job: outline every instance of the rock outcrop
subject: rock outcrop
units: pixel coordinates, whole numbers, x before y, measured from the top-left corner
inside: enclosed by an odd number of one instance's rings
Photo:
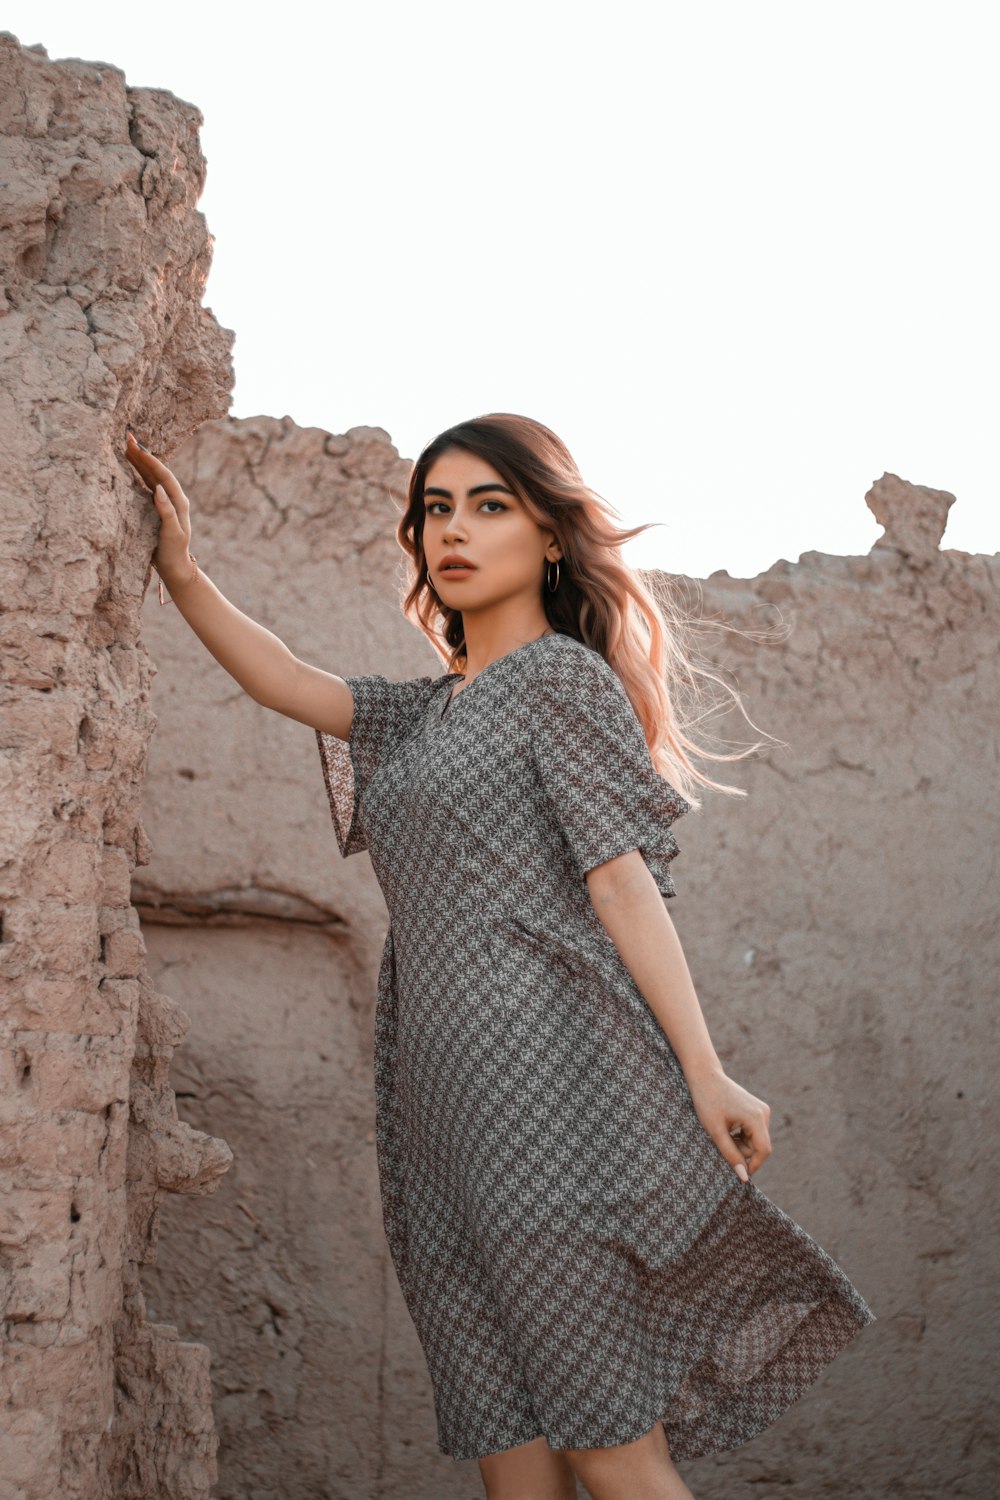
[[[0,1103],[0,1306],[3,1318],[0,1381],[0,1493],[4,1500],[184,1500],[207,1495],[217,1472],[207,1349],[181,1340],[174,1326],[147,1322],[138,1272],[154,1253],[159,1205],[165,1193],[211,1193],[232,1159],[227,1144],[178,1120],[167,1076],[171,1054],[188,1029],[188,1016],[151,982],[129,878],[152,852],[140,819],[142,783],[155,722],[148,700],[152,665],[138,635],[158,522],[151,503],[122,455],[127,426],[167,453],[204,421],[227,412],[232,381],[230,336],[201,304],[212,244],[196,204],[204,180],[198,110],[165,92],[128,88],[121,70],[102,64],[53,60],[0,35],[3,218],[0,224],[0,444],[2,448],[0,784],[0,940],[2,1099]]]

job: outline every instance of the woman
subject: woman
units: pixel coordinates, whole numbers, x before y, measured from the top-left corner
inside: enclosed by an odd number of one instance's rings
[[[674,700],[696,674],[650,591],[621,559],[620,544],[645,527],[620,530],[554,433],[528,418],[496,413],[457,425],[433,440],[415,464],[397,536],[414,565],[404,608],[453,669],[396,683],[379,674],[339,677],[305,663],[221,596],[190,555],[190,503],[168,468],[129,440],[128,458],[151,487],[162,525],[154,563],[185,618],[218,660],[257,702],[314,728],[340,853],[368,850],[391,916],[378,981],[375,1044],[377,1150],[386,1238],[431,1374],[440,1450],[458,1459],[477,1458],[489,1500],[569,1500],[578,1476],[594,1500],[658,1500],[691,1495],[673,1462],[744,1444],[788,1408],[874,1313],[832,1259],[749,1180],[770,1154],[769,1106],[726,1075],[712,1044],[665,900],[676,894],[668,866],[679,851],[670,824],[695,806],[695,783],[728,792],[693,766],[692,754],[730,759],[693,745]]]

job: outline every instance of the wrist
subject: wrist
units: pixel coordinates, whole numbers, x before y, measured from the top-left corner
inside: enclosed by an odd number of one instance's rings
[[[160,605],[168,601],[164,600],[163,592],[164,584],[168,588],[172,597],[196,581],[199,571],[196,557],[189,551],[186,565],[176,572],[172,569],[169,574],[160,571],[159,594]]]
[[[715,1052],[702,1052],[689,1058],[680,1058],[682,1069],[689,1084],[716,1081],[726,1076],[724,1067]]]

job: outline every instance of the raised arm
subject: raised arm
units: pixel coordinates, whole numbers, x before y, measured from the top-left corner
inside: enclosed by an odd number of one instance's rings
[[[354,708],[351,690],[343,679],[299,660],[278,637],[234,606],[197,566],[190,552],[191,531],[190,503],[178,480],[163,462],[140,446],[129,432],[125,455],[150,489],[161,522],[159,540],[152,562],[180,613],[211,654],[255,702],[313,728],[347,740]]]

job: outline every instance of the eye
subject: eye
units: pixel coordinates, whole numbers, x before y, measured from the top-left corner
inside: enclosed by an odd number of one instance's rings
[[[426,503],[425,509],[427,514],[435,514],[435,506],[446,506],[447,502],[439,500],[435,500]],[[482,502],[482,505],[490,505],[497,506],[501,512],[510,508],[504,503],[494,499],[487,499]]]

